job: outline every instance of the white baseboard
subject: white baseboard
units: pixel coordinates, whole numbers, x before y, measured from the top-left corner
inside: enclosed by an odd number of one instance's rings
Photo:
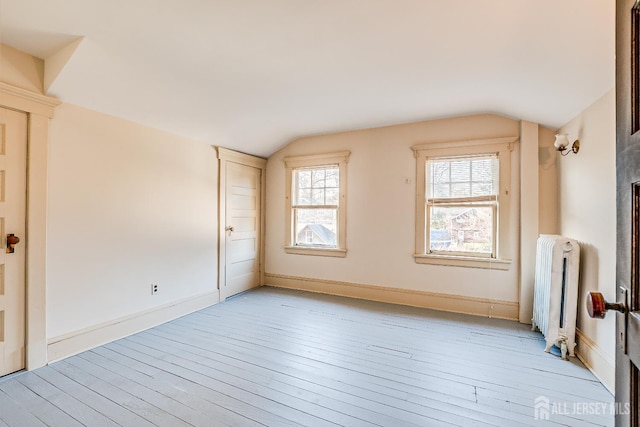
[[[113,341],[153,327],[212,305],[219,302],[219,291],[203,294],[168,304],[81,330],[48,340],[47,349],[47,361],[51,363]]]
[[[265,273],[265,285],[270,286],[300,290],[362,299],[453,312],[493,318],[498,318],[512,320],[518,320],[519,307],[517,302],[495,300],[463,296],[402,289],[328,280]]]
[[[597,344],[579,329],[576,329],[576,339],[577,337],[576,355],[580,360],[584,364],[612,395],[615,395],[615,362],[608,358]]]

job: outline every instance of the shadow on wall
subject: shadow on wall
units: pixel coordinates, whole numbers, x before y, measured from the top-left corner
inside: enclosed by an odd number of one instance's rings
[[[585,324],[589,320],[586,308],[586,293],[592,291],[600,291],[598,284],[599,270],[599,258],[598,249],[594,246],[584,242],[578,241],[581,248],[579,272],[579,280],[578,299],[577,303],[578,307],[578,318],[577,327],[582,330]]]

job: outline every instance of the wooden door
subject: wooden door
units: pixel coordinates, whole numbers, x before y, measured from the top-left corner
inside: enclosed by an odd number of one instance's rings
[[[638,385],[640,361],[640,4],[633,0],[618,0],[616,16],[616,111],[617,213],[617,270],[618,302],[624,303],[627,308],[626,312],[617,314],[616,331],[616,391],[615,396],[617,404],[616,426],[640,426],[639,404],[640,392]]]
[[[0,239],[2,243],[0,249],[0,376],[24,369],[25,317],[25,244],[26,182],[27,114],[0,108]],[[24,241],[15,245],[14,253],[7,253],[7,236],[10,232]]]
[[[221,300],[257,286],[261,284],[262,260],[263,198],[264,160],[228,150],[218,149],[219,158],[222,154],[220,167],[221,183],[220,214],[221,252],[220,263],[220,288]]]

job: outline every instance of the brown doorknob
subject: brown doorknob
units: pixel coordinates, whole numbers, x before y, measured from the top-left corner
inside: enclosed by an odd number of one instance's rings
[[[15,234],[7,234],[6,239],[7,239],[6,250],[7,253],[14,253],[14,251],[15,245],[19,243],[20,241],[19,237],[14,235]]]
[[[606,301],[601,293],[597,292],[589,292],[587,295],[587,299],[586,301],[588,314],[592,318],[602,319],[605,318],[606,312],[609,310],[614,310],[625,314],[626,308],[624,303],[610,303]]]

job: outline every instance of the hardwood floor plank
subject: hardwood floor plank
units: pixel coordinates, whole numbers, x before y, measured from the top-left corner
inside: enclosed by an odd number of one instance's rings
[[[159,368],[154,377],[167,382],[175,382],[188,391],[220,405],[246,417],[267,425],[285,425],[289,426],[304,425],[335,425],[324,420],[312,417],[294,408],[289,408],[271,400],[242,390],[235,390],[227,385],[201,374],[167,362],[163,360],[153,360],[154,366]],[[139,362],[152,359],[144,352],[140,352],[123,344],[124,340],[107,345],[107,347]]]
[[[198,361],[206,366],[223,366],[226,372],[247,376],[257,383],[292,396],[296,396],[319,405],[356,416],[372,424],[383,423],[382,425],[396,425],[400,423],[404,425],[423,425],[430,420],[434,420],[434,413],[427,417],[421,416],[415,412],[399,410],[394,404],[394,402],[406,407],[406,395],[400,400],[389,399],[385,397],[373,399],[371,393],[362,393],[362,389],[352,389],[352,394],[344,391],[349,388],[347,383],[335,381],[327,387],[319,376],[311,379],[297,377],[293,369],[285,369],[286,373],[260,366],[262,360],[258,358],[247,361],[247,354],[244,355],[242,360],[227,356],[204,351],[198,352],[196,347],[178,343],[167,344],[167,341],[152,336],[141,342],[150,347],[165,350],[169,347],[175,347],[173,354],[179,357]],[[139,340],[145,336],[141,335],[135,338]],[[274,363],[268,362],[271,367],[275,367]]]
[[[153,375],[160,371],[105,347],[101,347],[79,355],[97,365],[104,366],[142,385],[159,393],[167,398],[172,399],[204,415],[210,421],[204,425],[209,425],[212,419],[218,425],[241,426],[239,427],[249,426],[264,425],[246,417],[245,414],[252,412],[246,410],[244,414],[239,412],[233,412],[230,408],[234,406],[224,407],[219,405],[227,403],[224,399],[215,399],[218,403],[205,399],[210,395],[199,393],[197,389],[193,391],[188,387],[189,383],[177,377],[169,381],[161,381]],[[278,425],[293,425],[280,420],[270,420]]]
[[[3,422],[12,427],[34,427],[47,426],[31,413],[16,402],[7,394],[2,390],[0,390],[0,415],[2,418]]]
[[[209,426],[211,422],[211,417],[205,413],[197,411],[179,400],[175,400],[162,392],[167,391],[160,388],[153,389],[149,387],[152,383],[149,378],[144,378],[143,382],[146,386],[134,380],[135,374],[127,370],[126,366],[116,364],[94,353],[86,352],[86,353],[69,359],[68,363],[77,368],[82,370],[88,374],[102,379],[120,390],[135,396],[156,407],[162,409],[173,416],[167,418],[171,423],[174,416],[188,425],[199,426]],[[161,419],[157,426],[165,421]],[[226,421],[231,422],[231,418]]]
[[[192,425],[169,413],[157,406],[152,405],[122,389],[116,387],[96,376],[75,366],[72,362],[78,356],[70,358],[72,360],[64,360],[53,365],[53,368],[58,372],[90,389],[111,402],[136,415],[141,419],[153,425],[160,427],[186,427]],[[132,425],[146,425],[136,418],[130,417],[127,412],[121,411],[126,415],[121,420]],[[113,409],[110,409],[109,415],[113,413]]]
[[[69,427],[82,426],[82,424],[57,407],[47,400],[37,394],[16,380],[10,380],[3,384],[2,391],[8,395],[20,405],[33,414],[37,418],[48,426],[57,427]]]
[[[373,412],[369,416],[368,421],[384,422],[384,425],[396,425],[400,422],[416,422],[419,426],[429,422],[429,418],[465,425],[472,424],[478,408],[474,401],[465,401],[463,405],[440,402],[438,408],[429,405],[425,405],[428,409],[414,405],[407,401],[408,395],[401,399],[391,399],[385,396],[375,396],[371,393],[357,393],[363,389],[352,389],[356,393],[345,393],[344,390],[348,389],[348,384],[342,383],[341,389],[324,386],[316,377],[311,381],[295,376],[293,371],[289,370],[286,374],[268,368],[268,374],[259,369],[260,359],[256,358],[250,364],[240,363],[235,359],[224,356],[217,357],[210,352],[201,351],[206,354],[209,361],[202,362],[213,366],[225,364],[226,371],[247,372],[254,381],[263,377],[265,381],[282,391],[287,390],[300,396],[306,393],[312,396],[317,395],[328,396],[332,398],[331,404],[341,406],[340,401],[351,405],[344,408],[351,413],[358,413],[358,408],[365,408]],[[166,340],[150,339],[144,341],[144,345],[151,345],[158,349],[166,349],[170,347],[179,347],[183,349],[174,353],[184,358],[194,358],[189,354],[198,354],[195,341],[190,345],[184,344],[180,347],[175,344],[167,344]],[[483,422],[489,422],[493,425],[513,426],[513,417],[502,418],[506,413],[484,411]],[[375,411],[381,411],[398,419],[392,419]],[[448,410],[435,419],[438,411],[442,412],[443,408]],[[518,415],[517,420],[522,423],[524,417]],[[274,363],[268,362],[270,367],[275,367]],[[416,418],[417,414],[425,418]],[[461,415],[466,414],[467,420]],[[143,334],[136,338],[138,341]],[[450,413],[457,414],[451,417]]]
[[[250,380],[230,375],[226,369],[219,369],[210,367],[202,363],[193,361],[185,357],[178,357],[173,355],[169,346],[161,351],[139,343],[139,337],[122,340],[125,345],[143,354],[153,357],[158,357],[162,355],[163,359],[181,368],[183,373],[187,371],[206,377],[208,382],[213,382],[216,388],[225,390],[225,393],[240,396],[248,402],[253,402],[258,405],[271,404],[271,411],[278,411],[280,406],[285,407],[284,413],[291,416],[293,411],[299,413],[294,421],[298,422],[303,425],[315,425],[315,423],[327,422],[339,425],[366,425],[361,419],[331,410],[319,403],[320,399],[316,397],[316,404],[312,404],[295,396],[291,396],[274,389],[270,389]]]
[[[542,368],[542,369],[533,370],[532,373],[525,373],[515,372],[510,374],[510,378],[514,380],[514,376],[520,378],[524,375],[529,375],[529,378],[525,378],[525,382],[532,381],[537,382],[544,389],[545,385],[548,383],[544,377],[548,376],[550,374]],[[569,363],[540,352],[549,358],[553,358],[553,361],[561,364],[565,364],[565,372],[579,363]],[[607,393],[595,379],[592,375],[589,381],[599,391]],[[501,372],[504,372],[504,366],[497,364],[492,368]],[[491,372],[486,369],[479,370],[476,365],[473,370],[480,372]],[[582,383],[582,387],[575,388],[580,391],[584,386],[588,387],[590,385]],[[477,360],[481,367],[482,365],[482,358],[479,357]],[[553,393],[556,387],[552,387],[551,390],[547,390],[548,393]],[[584,371],[584,367],[577,367],[578,370]],[[444,365],[444,368],[447,368],[451,365]],[[455,364],[455,366],[462,366],[459,364]],[[566,382],[567,376],[564,376]],[[576,396],[580,398],[585,396]],[[327,342],[331,342],[331,340],[327,340]],[[515,388],[519,388],[517,384]],[[537,394],[545,394],[541,392]]]
[[[22,375],[16,379],[25,386],[80,422],[85,425],[100,426],[119,426],[115,422],[82,402],[82,398],[76,399],[57,387],[40,377],[39,373],[50,368],[44,367],[32,372]]]
[[[123,426],[130,426],[151,427],[154,425],[136,414],[103,396],[97,391],[91,388],[95,384],[92,379],[87,377],[80,380],[88,385],[76,381],[63,369],[59,366],[65,362],[59,362],[41,369],[36,372],[37,375],[50,383],[54,384],[66,393],[89,406],[97,412],[102,414],[116,424]]]
[[[611,405],[614,399],[578,360],[566,362],[544,352],[543,336],[518,323],[282,289],[262,287],[162,325],[94,349],[46,367],[0,382],[0,426],[139,426],[360,426],[505,426],[613,426],[613,414],[585,414],[585,404]],[[553,414],[545,423],[534,418],[535,399],[541,396],[572,410]]]

